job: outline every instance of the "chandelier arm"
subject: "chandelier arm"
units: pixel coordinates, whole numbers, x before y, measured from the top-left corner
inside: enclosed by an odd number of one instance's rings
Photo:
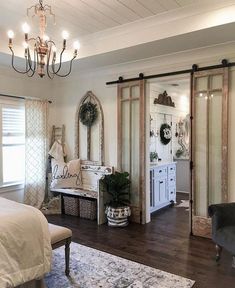
[[[69,70],[66,74],[62,75],[57,73],[59,72],[55,73],[55,74],[60,77],[66,77],[71,73],[72,69],[73,60],[77,57],[75,55],[70,61],[70,66]]]
[[[32,77],[34,76],[35,72],[36,71],[31,71],[31,75],[30,73],[27,73],[27,76],[31,78]]]
[[[36,53],[34,49],[34,57],[33,62],[34,62],[32,66],[32,61],[30,53],[29,54],[29,59],[30,71],[32,72],[32,76],[28,76],[31,77],[35,74],[36,68],[36,63],[35,58],[36,60]]]
[[[48,40],[47,43],[51,43],[55,46],[56,46],[55,42],[52,40]]]
[[[15,71],[21,74],[26,74],[29,72],[27,70],[23,71],[18,70],[15,66],[14,63],[14,57],[15,57],[13,49],[10,47],[9,47],[11,51],[12,55],[12,62],[11,60],[12,67]],[[26,61],[27,63],[27,58]]]
[[[54,74],[58,75],[56,74],[60,71],[62,64],[62,57],[65,50],[65,48],[63,48],[60,54],[60,61],[58,69],[56,71],[52,71],[54,72]]]
[[[36,59],[35,54],[35,50],[34,53],[34,66],[32,69],[32,62],[31,57],[30,50],[28,47],[27,51],[28,57],[28,63],[31,71],[35,73],[36,66],[35,59]],[[32,37],[28,39],[27,42],[28,43],[32,41],[34,41],[35,43],[36,40],[37,39]]]
[[[46,64],[47,68],[46,71],[47,69],[47,74],[50,79],[53,79],[55,74],[51,73],[50,70],[50,65],[51,51],[51,47],[50,47],[47,57],[47,66]]]
[[[26,71],[28,71],[28,62],[27,55],[25,55],[26,64],[25,62],[26,66]]]
[[[27,49],[28,51],[28,58],[29,70],[31,70],[33,72],[34,69],[32,67],[32,63],[31,56],[29,48]],[[28,72],[29,72],[29,71],[28,70]]]
[[[28,39],[27,42],[34,41],[38,40],[37,39],[33,37],[32,37]]]
[[[32,73],[31,74],[27,73],[27,74],[29,77],[33,77],[35,73],[36,69],[36,60],[35,62],[36,56],[36,52],[34,48],[34,62],[33,60],[34,63],[33,68],[32,70],[32,66],[30,70]],[[32,64],[31,55],[30,57],[30,64]],[[30,53],[29,54],[30,56]]]
[[[52,63],[51,67],[52,65],[52,71],[54,75],[56,75],[55,70],[55,59],[53,59]]]
[[[37,68],[38,66],[39,61],[38,54],[35,46],[34,50],[36,51],[36,58]]]

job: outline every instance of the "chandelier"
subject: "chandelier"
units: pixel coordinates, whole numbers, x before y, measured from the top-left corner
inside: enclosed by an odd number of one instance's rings
[[[33,17],[37,16],[39,19],[39,35],[35,38],[29,36],[30,26],[26,23],[23,24],[22,27],[24,34],[24,40],[23,44],[24,48],[25,68],[23,71],[21,71],[15,67],[14,61],[15,55],[13,49],[13,43],[14,33],[12,30],[8,31],[9,42],[8,46],[11,52],[12,56],[11,64],[14,70],[19,73],[29,75],[27,76],[32,77],[37,70],[38,75],[42,78],[47,74],[50,79],[51,79],[56,75],[60,77],[66,77],[71,73],[73,61],[77,56],[78,50],[80,46],[78,40],[73,43],[74,49],[73,55],[69,63],[67,72],[63,74],[61,73],[62,63],[63,54],[66,49],[67,40],[69,36],[67,31],[62,32],[63,41],[62,45],[62,49],[59,55],[59,63],[56,63],[57,55],[57,50],[55,42],[49,38],[46,34],[47,18],[48,15],[53,17],[55,22],[55,16],[50,5],[44,5],[43,0],[39,0],[39,3],[27,9],[27,17],[33,9]]]

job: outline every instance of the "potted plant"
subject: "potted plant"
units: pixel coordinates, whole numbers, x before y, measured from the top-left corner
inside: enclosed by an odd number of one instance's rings
[[[109,196],[109,200],[106,204],[106,208],[105,212],[107,216],[108,221],[108,225],[114,227],[123,227],[128,225],[128,218],[131,214],[131,210],[129,205],[130,203],[130,185],[131,181],[129,179],[129,172],[117,172],[117,171],[113,174],[107,175],[106,174],[102,180],[103,185]]]

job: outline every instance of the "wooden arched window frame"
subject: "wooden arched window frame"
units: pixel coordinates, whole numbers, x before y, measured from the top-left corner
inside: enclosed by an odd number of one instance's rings
[[[88,91],[83,97],[80,102],[77,109],[76,115],[75,132],[76,130],[75,141],[75,156],[81,159],[82,164],[93,165],[104,165],[104,117],[103,110],[101,104],[99,100],[92,92],[93,91]],[[80,120],[79,115],[80,108],[84,103],[89,101],[96,105],[98,112],[98,116],[94,124],[90,127],[85,126]],[[98,155],[94,155],[94,151],[92,151],[92,145],[96,147],[95,152],[98,152]],[[83,136],[81,140],[81,135],[86,135],[86,141]],[[87,145],[82,145],[81,141],[86,144]]]

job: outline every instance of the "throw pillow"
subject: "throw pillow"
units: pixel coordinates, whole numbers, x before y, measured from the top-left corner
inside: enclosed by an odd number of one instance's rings
[[[78,159],[72,160],[67,163],[53,159],[52,159],[51,163],[52,167],[51,188],[57,189],[62,188],[80,188],[82,183],[81,179],[80,160],[81,159]]]

